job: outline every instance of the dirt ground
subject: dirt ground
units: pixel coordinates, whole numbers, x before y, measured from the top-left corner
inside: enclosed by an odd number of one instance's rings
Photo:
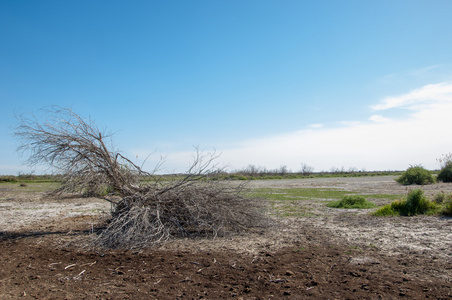
[[[32,298],[45,299],[395,299],[452,299],[452,219],[434,216],[400,217],[382,218],[369,216],[369,210],[343,210],[327,208],[322,200],[303,200],[298,203],[309,209],[310,215],[291,218],[277,218],[271,227],[238,236],[208,240],[174,240],[156,249],[149,249],[137,252],[127,251],[96,251],[79,249],[74,241],[85,238],[108,213],[111,204],[92,198],[49,199],[41,190],[24,192],[19,186],[0,185],[0,299]],[[307,179],[250,182],[251,187],[290,188],[331,188],[368,194],[406,194],[412,187],[399,186],[391,176],[377,177]],[[429,196],[441,191],[452,192],[452,184],[436,184],[422,187]],[[391,201],[377,198],[373,200],[380,205]]]

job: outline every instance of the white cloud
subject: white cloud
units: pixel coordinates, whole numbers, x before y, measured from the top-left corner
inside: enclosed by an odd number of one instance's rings
[[[427,85],[421,88],[416,89],[406,94],[399,96],[388,97],[383,99],[382,103],[376,105],[372,107],[375,110],[385,110],[394,108],[417,109],[421,109],[432,104],[443,102],[450,102],[452,98],[452,83],[440,83],[436,84]]]
[[[362,124],[362,122],[358,121],[340,121],[339,124],[345,126],[357,126]]]
[[[315,123],[317,124],[311,124],[307,127],[314,129],[323,127],[323,124]]]
[[[390,119],[384,117],[380,115],[371,115],[373,116],[369,117],[369,120],[374,122],[381,123],[390,122]]]
[[[261,166],[271,169],[286,165],[294,171],[298,170],[302,162],[314,167],[315,171],[329,170],[333,167],[356,168],[370,170],[403,170],[413,164],[421,164],[430,169],[435,169],[439,166],[435,159],[446,153],[452,152],[452,140],[449,136],[452,125],[452,83],[439,83],[425,86],[403,95],[385,98],[372,109],[379,110],[404,109],[411,112],[408,116],[388,119],[378,114],[371,115],[368,122],[355,122],[351,121],[343,122],[336,128],[325,128],[318,126],[310,126],[306,129],[264,138],[243,141],[238,145],[218,150],[222,153],[220,160],[221,166],[227,165],[232,169],[242,168],[250,164]],[[167,155],[170,170],[185,171],[191,158],[192,152],[180,152]]]

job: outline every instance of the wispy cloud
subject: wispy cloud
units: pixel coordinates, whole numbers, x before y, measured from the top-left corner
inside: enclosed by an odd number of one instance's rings
[[[317,123],[315,124],[311,124],[307,127],[312,128],[314,129],[323,127],[323,124]]]
[[[395,73],[387,74],[381,77],[375,79],[375,82],[382,84],[389,87],[392,86],[412,86],[412,84],[417,84],[421,82],[437,82],[446,81],[450,80],[451,76],[450,71],[450,66],[443,64],[437,64],[421,68],[413,69]]]
[[[444,102],[450,102],[452,98],[452,83],[441,83],[428,85],[412,91],[406,94],[398,96],[394,96],[388,97],[384,99],[378,104],[371,107],[375,110],[384,110],[396,108],[417,109],[436,104]]]
[[[369,117],[369,120],[374,122],[381,123],[390,122],[391,120],[387,118],[380,115],[373,115]]]

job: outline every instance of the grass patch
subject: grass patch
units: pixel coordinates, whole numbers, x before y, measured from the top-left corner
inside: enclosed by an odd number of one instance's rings
[[[339,200],[344,198],[344,197],[356,195],[356,192],[344,191],[343,190],[319,188],[280,188],[278,189],[266,188],[253,189],[253,196],[270,201],[271,210],[276,216],[285,217],[307,216],[311,216],[315,215],[310,212],[310,208],[303,204],[304,201],[309,200],[317,200],[321,201],[330,200]],[[370,194],[359,196],[378,199],[386,199],[390,200],[399,199],[403,195],[383,194]],[[358,205],[350,208],[368,208],[377,207],[368,200],[364,206]],[[340,201],[332,201],[336,203]]]
[[[401,198],[404,196],[401,194],[361,194],[365,197],[368,198],[379,199],[396,200]]]
[[[254,192],[257,197],[264,198],[270,200],[277,200],[281,201],[288,200],[295,200],[318,199],[340,199],[344,196],[351,193],[350,192],[330,189],[301,188],[280,189],[260,188],[262,189],[255,189]]]
[[[287,200],[304,200],[323,199],[321,200],[330,199],[341,199],[346,196],[351,195],[355,195],[356,192],[347,191],[321,188],[322,189],[310,188],[293,188],[281,189],[262,188],[258,189],[254,189],[253,192],[257,197],[266,199],[271,200],[278,200],[282,201]],[[367,198],[384,199],[393,200],[400,199],[403,195],[385,194],[359,194]]]
[[[23,192],[27,193],[44,192],[50,192],[61,186],[61,183],[53,181],[50,181],[46,182],[27,182],[25,185],[22,181],[21,183],[17,182],[5,182],[0,184],[0,186],[9,189],[13,192]]]
[[[358,195],[349,195],[351,196],[346,196],[342,198],[342,199],[338,201],[334,201],[327,203],[327,206],[333,208],[354,209],[368,209],[376,207],[376,206],[377,205],[372,202],[366,200],[365,197]]]
[[[311,216],[315,215],[310,212],[310,208],[303,205],[303,201],[311,200],[339,199],[350,192],[327,189],[303,188],[274,189],[267,188],[253,189],[253,196],[269,201],[271,209],[271,213],[279,217],[294,217]]]
[[[299,201],[293,200],[291,201],[274,201],[271,203],[271,207],[273,214],[279,217],[296,217],[309,216],[313,216],[313,215],[307,208],[300,205]]]

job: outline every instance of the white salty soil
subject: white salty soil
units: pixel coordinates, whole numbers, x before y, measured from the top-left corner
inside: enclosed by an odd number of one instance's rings
[[[282,247],[300,245],[311,240],[316,240],[326,246],[330,243],[345,244],[356,250],[360,248],[372,249],[391,255],[401,255],[405,253],[448,262],[452,262],[452,218],[436,216],[394,217],[374,217],[369,215],[370,210],[346,210],[326,208],[324,201],[306,199],[297,203],[310,211],[309,215],[290,218],[278,218],[270,229],[259,231],[245,235],[213,240],[175,240],[161,246],[162,249],[181,249],[210,250],[221,249],[252,253],[275,250]],[[44,230],[52,223],[61,222],[83,216],[106,216],[111,208],[108,202],[93,198],[70,198],[62,199],[48,198],[44,192],[21,192],[20,188],[0,186],[0,232]],[[375,177],[329,178],[253,181],[249,182],[249,188],[316,188],[335,189],[366,194],[405,194],[410,190],[419,186],[402,186],[395,182],[393,176],[379,176]],[[427,195],[432,196],[442,191],[448,193],[452,193],[452,184],[439,183],[421,187]],[[379,205],[390,203],[389,199],[374,199],[367,197]],[[92,227],[95,218],[81,221],[86,223],[86,230]],[[372,257],[362,257],[366,261],[371,261]]]

